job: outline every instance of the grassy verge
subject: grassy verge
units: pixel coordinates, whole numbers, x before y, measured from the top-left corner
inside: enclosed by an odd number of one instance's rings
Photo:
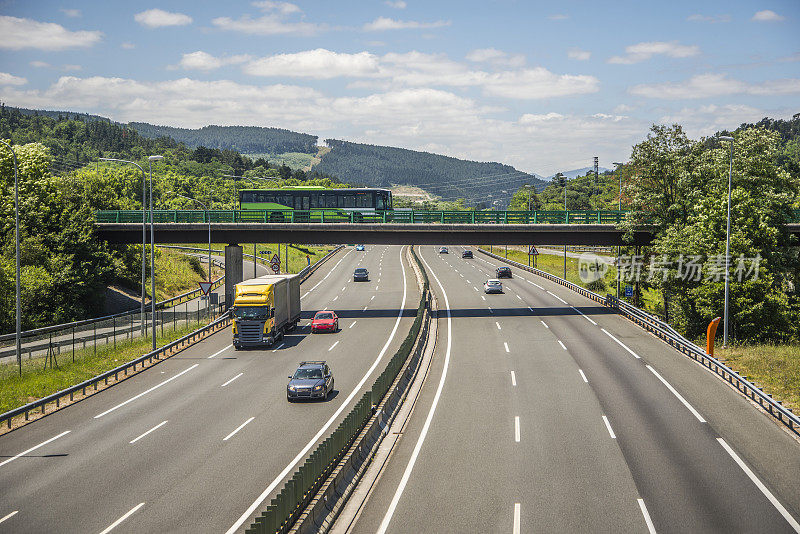
[[[578,271],[578,259],[573,257],[567,257],[567,280],[600,294],[611,293],[616,294],[616,271],[614,266],[610,266],[602,279],[591,285],[581,281]],[[563,256],[540,253],[536,259],[536,268],[560,277],[564,277],[564,260]],[[528,256],[526,252],[509,248],[507,258],[528,266]],[[505,258],[506,252],[504,246],[493,246],[492,252]],[[489,246],[480,246],[480,248],[489,251]]]
[[[289,273],[297,273],[307,266],[307,261],[306,256],[309,256],[311,265],[335,248],[332,246],[317,246],[288,244],[289,264]],[[264,244],[260,243],[255,245],[260,262],[263,258],[263,263],[268,263],[272,256],[279,252],[279,256],[281,260],[281,272],[285,272],[285,245],[280,243],[280,251],[277,244]],[[217,255],[224,255],[224,251],[225,245],[217,244],[212,244],[212,255],[215,250]],[[244,254],[253,254],[253,244],[242,245]],[[181,246],[199,248],[205,248],[200,244],[186,244]],[[245,261],[251,260],[246,255]]]
[[[724,349],[720,348],[715,349],[715,356],[723,358],[730,367],[743,375],[748,376],[750,381],[754,382],[794,411],[800,410],[800,344],[774,345],[760,344],[756,345],[736,346]]]
[[[44,369],[45,358],[35,358],[28,360],[23,360],[21,377],[16,363],[0,364],[0,414],[72,386],[148,353],[151,349],[152,337],[117,340],[116,349],[113,344],[99,344],[95,353],[94,346],[76,350],[74,363],[72,351],[64,352],[57,356],[58,367]],[[156,335],[157,346],[162,346],[191,332],[206,323],[193,321]]]
[[[207,267],[197,258],[178,251],[160,248],[156,255],[156,291],[157,301],[165,300],[199,287],[197,282],[208,281]],[[224,270],[215,266],[212,269],[212,280],[224,275]],[[146,286],[149,294],[150,284],[150,278],[148,277]]]

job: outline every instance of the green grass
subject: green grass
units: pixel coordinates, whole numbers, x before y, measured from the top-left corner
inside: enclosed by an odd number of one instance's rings
[[[329,246],[324,246],[316,247],[308,245],[298,245],[288,244],[289,264],[289,269],[290,273],[297,273],[307,266],[306,255],[310,256],[310,263],[313,264],[335,247]],[[280,243],[280,252],[278,249],[278,244],[266,244],[258,243],[256,247],[260,261],[263,256],[266,264],[274,254],[279,252],[281,263],[281,272],[285,272],[285,245]],[[212,244],[212,251],[224,254],[225,245],[219,244]],[[253,254],[253,244],[243,244],[243,254]],[[205,248],[200,244],[186,244],[181,246],[200,248]],[[245,261],[251,260],[246,255]],[[249,276],[251,274],[246,271],[245,275]],[[266,253],[268,249],[270,253],[268,257]]]
[[[244,154],[252,159],[264,158],[272,165],[286,165],[293,170],[301,169],[302,170],[309,170],[311,166],[319,161],[316,154],[312,154],[292,152],[278,154]]]
[[[156,291],[157,301],[165,300],[199,287],[198,282],[208,280],[206,264],[201,264],[199,259],[178,251],[163,248],[158,250],[156,257]],[[225,272],[220,267],[214,267],[212,271],[212,279],[222,276]],[[146,285],[149,296],[150,282],[149,276]]]
[[[735,346],[724,349],[720,348],[715,348],[715,356],[724,359],[729,366],[763,388],[765,392],[772,394],[774,398],[783,402],[785,406],[792,408],[796,413],[800,408],[800,344],[773,345],[763,344]]]
[[[72,351],[66,351],[57,356],[58,367],[44,369],[45,358],[41,357],[23,360],[21,377],[17,363],[0,364],[0,414],[77,384],[139,357],[151,351],[152,340],[149,336],[145,338],[137,338],[117,341],[115,349],[113,344],[98,344],[96,354],[93,346],[76,350],[73,357]],[[167,325],[170,329],[161,334],[159,329],[156,338],[158,346],[162,346],[195,330],[205,323],[193,321],[187,324],[181,325],[175,330],[171,329],[171,324]]]
[[[602,295],[606,293],[616,294],[616,271],[614,266],[610,266],[602,279],[604,281],[599,285],[596,284],[591,287],[586,283],[581,280],[578,271],[578,258],[567,257],[567,280]],[[563,256],[540,253],[536,259],[536,268],[559,277],[564,277],[564,261]],[[508,259],[528,266],[528,256],[526,252],[509,248],[508,251]],[[492,252],[500,256],[505,257],[505,246],[499,245],[492,247]],[[480,248],[488,251],[490,246],[481,246]]]

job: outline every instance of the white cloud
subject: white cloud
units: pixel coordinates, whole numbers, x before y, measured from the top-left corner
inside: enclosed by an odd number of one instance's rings
[[[704,23],[727,23],[731,21],[731,16],[728,14],[712,15],[708,15],[695,14],[688,16],[686,20],[690,22]]]
[[[759,83],[750,83],[729,78],[724,74],[703,74],[694,76],[685,81],[673,83],[653,84],[643,84],[634,86],[629,89],[630,94],[651,98],[670,99],[691,99],[712,97],[737,94],[744,94],[766,96],[800,94],[800,78],[769,80]]]
[[[248,15],[243,16],[238,19],[233,19],[229,17],[220,17],[212,20],[212,24],[223,30],[258,35],[283,35],[292,34],[306,36],[313,35],[325,29],[325,25],[304,22],[300,21],[296,22],[291,22],[276,14],[270,14],[257,18],[252,18]]]
[[[193,20],[191,17],[185,14],[174,12],[169,12],[156,8],[137,13],[134,17],[135,21],[144,26],[151,28],[156,28],[172,26],[181,26],[191,24]]]
[[[521,66],[525,64],[525,57],[520,54],[510,54],[506,52],[492,48],[477,49],[470,52],[466,55],[466,59],[473,62],[484,62],[500,66],[517,67]]]
[[[32,60],[29,64],[34,67],[39,68],[49,68],[51,65],[48,63],[43,61],[37,60],[33,61]]]
[[[568,57],[575,60],[582,61],[588,61],[591,57],[591,52],[587,51],[577,48],[571,48],[568,52]]]
[[[265,0],[261,1],[252,2],[252,5],[265,11],[277,11],[285,15],[296,13],[302,13],[302,10],[295,4],[287,2]]]
[[[673,58],[684,58],[698,55],[700,51],[699,47],[695,45],[682,45],[675,41],[669,42],[643,42],[628,46],[625,50],[626,56],[613,56],[607,62],[614,64],[632,64],[647,60],[651,58],[655,55],[663,55]]]
[[[216,69],[226,65],[239,64],[249,61],[251,58],[247,55],[238,55],[223,57],[216,57],[203,51],[198,51],[190,53],[184,54],[179,64],[180,67],[186,70],[197,70],[208,71]]]
[[[752,21],[763,22],[777,22],[785,20],[785,17],[771,10],[763,10],[755,13],[751,19]]]
[[[0,85],[9,85],[18,86],[27,84],[27,79],[23,77],[19,77],[11,74],[10,73],[0,72]]]
[[[134,44],[130,42],[124,42],[120,44],[121,48],[128,50],[133,49],[135,48],[135,44]]]
[[[53,51],[75,48],[83,48],[92,46],[102,39],[103,33],[99,31],[70,31],[58,24],[41,22],[30,19],[7,16],[0,16],[0,49],[18,50],[27,49],[35,49]]]
[[[393,19],[385,17],[377,17],[374,21],[367,23],[363,26],[363,31],[381,31],[388,30],[411,29],[427,29],[443,27],[452,25],[450,21],[421,22],[415,21],[406,21]]]
[[[679,111],[667,114],[659,118],[659,123],[665,124],[680,123],[690,137],[708,136],[725,129],[731,130],[746,122],[756,122],[764,117],[768,116],[775,117],[788,116],[792,114],[787,110],[764,110],[745,105],[716,105],[712,104],[695,108],[684,107]]]
[[[394,0],[396,1],[388,0],[384,0],[384,4],[392,8],[397,9],[404,9],[407,7],[407,3],[403,0]]]
[[[517,99],[540,99],[592,93],[599,91],[599,80],[593,76],[581,75],[560,75],[553,73],[542,67],[491,74],[483,86],[485,94]]]
[[[378,70],[378,58],[367,52],[362,52],[355,54],[339,53],[320,48],[303,52],[270,56],[250,61],[244,68],[245,73],[257,76],[287,76],[320,79],[326,79],[345,76],[352,77],[360,77],[377,74]]]
[[[77,9],[73,9],[61,8],[59,11],[63,13],[66,16],[70,18],[77,18],[81,16],[81,11]]]

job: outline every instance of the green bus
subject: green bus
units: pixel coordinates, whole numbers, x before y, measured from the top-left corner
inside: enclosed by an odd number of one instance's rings
[[[318,186],[298,186],[284,189],[271,189],[239,190],[240,210],[302,210],[306,211],[317,210],[337,210],[341,212],[376,211],[392,210],[392,198],[391,191],[387,189],[367,188],[326,188]]]

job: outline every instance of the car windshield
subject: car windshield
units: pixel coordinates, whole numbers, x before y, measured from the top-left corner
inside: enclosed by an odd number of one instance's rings
[[[327,313],[317,313],[315,317],[315,319],[333,319],[333,314],[329,312]]]
[[[503,267],[499,268],[499,271],[502,272],[506,272],[510,270],[510,268],[506,267]]]
[[[296,371],[293,378],[296,379],[323,379],[322,370],[318,368],[301,368]]]
[[[366,274],[367,272],[367,270],[363,268],[358,268],[360,269],[355,269],[355,274]]]
[[[486,282],[488,283],[486,284],[491,285],[500,285],[502,284],[498,281],[491,280]]]
[[[236,318],[241,319],[265,319],[269,317],[269,306],[235,306],[233,311]]]

